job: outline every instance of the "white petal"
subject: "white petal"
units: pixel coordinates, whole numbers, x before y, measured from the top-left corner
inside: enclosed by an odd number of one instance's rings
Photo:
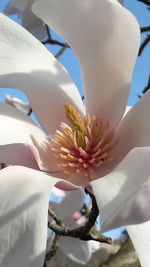
[[[29,5],[20,15],[22,23],[23,28],[24,27],[37,38],[42,41],[43,40],[47,38],[47,34],[46,25],[43,23],[41,19],[40,19],[36,16],[34,14],[31,10],[31,6]]]
[[[115,0],[62,0],[41,0],[34,3],[32,7],[33,12],[37,15],[47,24],[51,27],[69,43],[79,60],[80,64],[82,77],[85,87],[85,91],[87,112],[99,118],[110,122],[111,125],[117,124],[123,114],[128,96],[132,71],[137,53],[138,53],[140,32],[138,24],[133,16]]]
[[[47,217],[49,194],[57,179],[52,179],[48,176],[40,172],[24,167],[17,166],[13,167],[8,167],[0,171],[0,186],[1,190],[0,197],[0,212],[1,216],[0,225],[0,267],[14,267],[18,266],[25,267],[39,267],[43,266],[46,245],[47,231]]]
[[[43,133],[28,116],[8,104],[0,103],[0,123],[1,127],[0,136],[0,162],[9,164],[14,165],[21,165],[37,169],[39,165],[39,167],[43,170],[55,171],[58,170],[57,166],[52,160],[51,150],[49,144],[48,140]]]
[[[132,224],[138,224],[146,221],[150,219],[150,207],[149,203],[150,187],[150,147],[145,148],[138,148],[134,149],[127,155],[113,172],[91,183],[99,207],[101,218],[101,231],[104,232],[110,229],[117,228],[117,227]]]
[[[150,251],[150,221],[147,222],[142,224],[136,225],[127,226],[127,230],[134,246],[137,252],[141,265],[141,267],[149,267],[150,265],[149,261]]]
[[[119,141],[115,149],[115,154],[116,160],[118,157],[118,160],[122,159],[130,150],[136,147],[139,147],[150,146],[150,134],[149,136],[150,128],[150,122],[149,118],[150,110],[150,92],[148,91],[137,103],[137,104],[133,106],[123,119],[116,133],[119,139]]]
[[[64,219],[66,224],[68,224],[67,220],[69,219],[67,218],[71,218],[74,212],[81,209],[83,205],[85,197],[85,194],[83,189],[78,189],[70,192],[66,192],[66,194],[62,201],[58,206],[57,204],[56,212],[58,212],[59,216],[63,218]],[[67,226],[73,227],[74,223],[72,219],[72,221],[73,225],[69,225]]]
[[[43,45],[22,27],[18,24],[1,14],[0,17],[0,62],[1,60],[0,69],[0,87],[6,87],[17,88],[23,90],[29,99],[31,106],[39,121],[47,132],[48,134],[53,133],[60,124],[61,121],[65,121],[64,104],[68,102],[74,104],[82,113],[83,109],[83,105],[79,94],[75,86],[67,72],[62,66]]]
[[[78,239],[74,239],[69,237],[63,237],[63,238],[60,243],[60,247],[64,254],[74,261],[75,261],[81,264],[85,264],[90,260],[93,250],[93,242],[91,241],[83,241]],[[96,250],[100,249],[99,248],[99,244],[100,243],[96,244]],[[96,241],[95,243],[97,243]]]
[[[11,97],[13,96],[7,94],[5,97],[5,103],[6,103],[17,108],[18,109],[24,112],[29,112],[31,108],[29,103],[26,103],[21,100],[21,99],[15,97]]]
[[[42,40],[46,38],[47,36],[46,25],[36,16],[35,16],[31,10],[31,6],[33,2],[33,0],[23,0],[15,1],[11,0],[6,6],[4,9],[4,14],[9,15],[17,15],[21,21],[22,26],[26,28],[29,31],[37,38],[40,40]]]
[[[11,14],[13,13],[10,13],[12,8],[14,7],[18,10],[20,11],[24,11],[24,10],[29,3],[33,1],[31,0],[9,0],[9,1],[4,10],[5,13]]]

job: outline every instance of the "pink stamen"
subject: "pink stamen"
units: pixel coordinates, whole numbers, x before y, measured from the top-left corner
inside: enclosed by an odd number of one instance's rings
[[[90,157],[89,156],[88,153],[84,152],[86,151],[84,150],[80,147],[79,149],[80,155],[86,158]]]
[[[87,161],[91,164],[93,164],[95,162],[96,158],[93,158]]]
[[[86,149],[87,151],[90,147],[90,141],[88,137],[86,135],[84,138],[86,145]]]
[[[114,131],[109,130],[109,124],[102,121],[98,121],[94,115],[91,119],[88,114],[81,122],[82,128],[83,126],[83,131],[78,132],[74,127],[62,122],[60,126],[60,130],[56,130],[56,131],[50,142],[51,149],[54,153],[54,157],[58,162],[58,166],[62,169],[64,173],[69,174],[73,173],[80,174],[82,173],[85,176],[89,176],[93,171],[94,173],[95,168],[101,168],[101,165],[105,164],[113,159],[112,153],[114,148],[118,141],[114,137]],[[86,144],[80,146],[78,145],[77,136],[79,134],[81,134],[81,139],[82,137]]]
[[[78,162],[83,163],[86,161],[81,158],[80,159],[79,157]]]
[[[84,169],[88,168],[88,164],[85,164],[84,162],[83,167],[84,168],[86,168]]]

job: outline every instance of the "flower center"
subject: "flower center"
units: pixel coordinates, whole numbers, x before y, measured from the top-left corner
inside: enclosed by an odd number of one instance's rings
[[[117,142],[114,138],[114,131],[109,129],[108,123],[97,120],[94,115],[91,119],[88,115],[82,118],[76,110],[71,104],[67,104],[64,106],[66,115],[68,122],[68,124],[62,122],[60,126],[60,130],[56,130],[56,131],[50,142],[51,148],[54,153],[54,157],[58,162],[58,166],[66,173],[81,173],[86,176],[93,172],[95,168],[99,168],[100,166],[109,162],[113,159],[113,154],[112,156],[113,149]]]

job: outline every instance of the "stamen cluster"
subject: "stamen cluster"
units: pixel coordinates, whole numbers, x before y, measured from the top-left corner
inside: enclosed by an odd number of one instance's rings
[[[71,121],[70,125],[62,122],[60,126],[60,130],[56,130],[56,131],[50,143],[52,151],[54,152],[54,157],[58,162],[58,166],[66,173],[81,173],[86,176],[93,172],[95,168],[99,168],[103,164],[105,164],[113,159],[112,153],[113,149],[116,144],[116,140],[114,140],[114,132],[109,129],[109,124],[97,120],[94,116],[92,119],[88,116],[81,119],[81,117],[73,107],[73,111],[76,118],[80,118],[79,125],[82,122],[82,130],[79,130],[80,127],[74,127],[74,123]],[[75,120],[75,124],[77,124],[77,120]]]

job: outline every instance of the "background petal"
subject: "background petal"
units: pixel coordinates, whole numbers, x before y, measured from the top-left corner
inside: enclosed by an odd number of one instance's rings
[[[42,40],[47,37],[46,25],[36,16],[35,16],[31,10],[31,6],[33,2],[33,0],[20,0],[18,1],[10,0],[4,9],[4,14],[9,15],[15,14],[16,15],[21,19],[22,26],[24,27],[29,31],[37,38],[41,40]]]
[[[66,196],[65,196],[60,204],[56,206],[56,212],[58,212],[59,216],[66,220],[65,223],[67,223],[67,219],[70,218],[72,218],[73,213],[76,211],[81,209],[83,205],[85,197],[85,194],[83,189],[78,189],[70,192],[66,192]],[[74,226],[68,225],[72,227]],[[73,220],[72,221],[73,223]]]
[[[32,108],[40,123],[48,134],[52,134],[59,126],[61,121],[65,121],[64,106],[67,102],[74,104],[78,110],[83,111],[83,106],[81,98],[75,86],[67,72],[64,68],[42,44],[21,26],[5,16],[1,14],[0,17],[0,59],[1,63],[0,68],[0,86],[3,87],[17,88],[23,90],[29,99]]]
[[[142,267],[149,267],[149,263],[150,247],[150,221],[147,222],[142,224],[136,225],[132,225],[127,227],[127,230],[134,246],[136,250]]]
[[[47,233],[47,218],[49,195],[52,188],[56,184],[56,179],[50,179],[50,177],[40,172],[24,167],[17,166],[13,167],[8,167],[0,171],[0,186],[1,190],[0,199],[0,212],[1,216],[0,225],[0,267],[14,267],[18,266],[25,267],[41,267],[43,264],[45,253]]]
[[[14,97],[10,96],[12,95],[7,94],[5,97],[5,103],[6,103],[14,107],[15,107],[20,110],[24,112],[28,112],[27,113],[29,112],[31,108],[29,104],[30,103],[26,103],[21,100],[21,99]]]
[[[94,181],[91,184],[96,198],[100,213],[101,217],[101,231],[104,232],[111,229],[131,224],[138,224],[146,221],[150,219],[150,207],[149,203],[150,187],[150,147],[145,148],[137,148],[132,150],[122,161],[114,171],[104,177]]]
[[[82,77],[85,88],[86,103],[87,111],[90,115],[94,115],[98,118],[108,121],[113,126],[118,123],[123,115],[128,96],[132,71],[137,54],[138,53],[140,32],[138,24],[133,16],[115,0],[75,0],[42,0],[34,2],[32,8],[33,12],[43,20],[47,24],[51,27],[67,41],[77,56],[80,64]]]
[[[67,256],[74,261],[75,261],[81,264],[86,264],[90,259],[92,255],[93,249],[94,246],[95,251],[99,249],[100,247],[99,243],[95,241],[83,241],[78,239],[67,237],[63,237],[60,241],[60,248],[66,256]],[[92,243],[94,242],[95,244]]]
[[[87,242],[74,238],[66,237],[62,237],[60,240],[60,248],[63,252],[63,253],[74,261],[79,262],[77,263],[83,264],[87,263],[91,257],[92,252],[99,249],[99,244],[98,242],[88,241]],[[54,205],[57,216],[58,215],[62,218],[66,226],[68,226],[72,228],[79,227],[79,226],[76,222],[72,217],[74,212],[80,210],[82,207],[84,202],[85,194],[83,189],[79,189],[71,192],[66,192],[65,196],[60,204],[56,204]]]

